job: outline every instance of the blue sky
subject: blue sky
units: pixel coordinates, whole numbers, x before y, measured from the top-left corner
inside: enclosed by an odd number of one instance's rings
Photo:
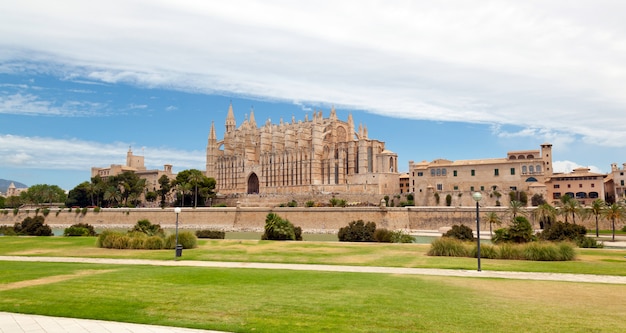
[[[343,121],[351,113],[356,123],[367,126],[370,137],[385,141],[388,149],[398,153],[400,171],[408,171],[408,160],[503,158],[509,150],[538,149],[541,143],[552,142],[555,170],[566,171],[585,165],[597,172],[609,172],[611,163],[626,163],[626,94],[626,24],[620,14],[626,12],[626,4],[614,1],[524,1],[454,1],[432,2],[381,1],[322,1],[311,3],[272,1],[111,1],[25,1],[0,3],[0,177],[28,184],[53,184],[69,190],[90,177],[90,168],[124,163],[127,148],[144,157],[148,168],[162,168],[163,164],[173,164],[175,172],[191,168],[203,169],[207,137],[212,120],[221,138],[228,106],[232,102],[239,125],[253,107],[257,123],[296,120],[321,110],[326,117],[333,105]]]

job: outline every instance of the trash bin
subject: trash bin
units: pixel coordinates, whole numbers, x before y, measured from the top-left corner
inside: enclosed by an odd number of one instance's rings
[[[176,257],[180,257],[182,256],[183,246],[183,245],[178,244],[180,245],[176,245]]]

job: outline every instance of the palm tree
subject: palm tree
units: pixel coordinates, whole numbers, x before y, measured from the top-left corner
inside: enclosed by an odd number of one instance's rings
[[[521,201],[513,200],[510,202],[509,211],[512,215],[512,219],[516,218],[518,214],[525,215],[524,206],[524,205]]]
[[[626,217],[626,212],[624,208],[625,207],[620,204],[616,203],[611,204],[611,205],[606,207],[604,211],[604,216],[608,219],[612,221],[612,241],[615,241],[615,222],[616,220],[620,221]]]
[[[540,226],[543,222],[543,229],[547,229],[556,219],[558,212],[554,207],[547,203],[543,203],[536,208],[533,212],[533,216],[538,222],[539,220]]]
[[[599,237],[599,225],[598,220],[606,206],[606,203],[601,199],[595,199],[591,204],[591,208],[590,206],[589,210],[594,216],[595,214],[596,230],[596,237]]]
[[[109,186],[106,190],[104,194],[104,200],[106,200],[109,204],[109,206],[112,206],[112,202],[113,203],[119,204],[121,201],[123,196],[119,188],[114,186]]]
[[[180,183],[176,185],[177,190],[181,193],[181,206],[184,207],[184,199],[185,195],[190,193],[192,185],[189,183]]]
[[[189,175],[188,180],[189,183],[194,185],[194,192],[195,196],[194,199],[194,208],[198,207],[197,206],[198,187],[198,183],[202,181],[204,177],[200,171],[195,170],[198,172],[193,172],[194,170],[192,170]]]
[[[502,222],[500,218],[497,213],[492,211],[493,212],[489,212],[484,216],[485,221],[489,223],[490,235],[493,236],[492,227],[493,224],[500,225],[501,225]]]

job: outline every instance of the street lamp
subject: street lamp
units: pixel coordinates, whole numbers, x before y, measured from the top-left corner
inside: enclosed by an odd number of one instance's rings
[[[180,250],[179,251],[178,236],[178,218],[180,211],[181,213],[181,209],[180,207],[176,207],[174,210],[174,211],[176,214],[176,228],[175,235],[176,233],[175,240],[175,257],[180,257],[182,254]]]
[[[481,272],[481,263],[480,242],[480,225],[479,206],[479,202],[482,198],[482,196],[480,192],[476,192],[472,194],[472,198],[476,201],[476,219],[477,241],[477,270]]]

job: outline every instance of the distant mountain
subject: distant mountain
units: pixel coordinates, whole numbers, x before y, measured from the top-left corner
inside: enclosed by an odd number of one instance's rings
[[[18,188],[27,188],[28,186],[22,183],[15,181],[10,180],[0,179],[0,193],[5,194],[7,190],[7,189],[11,183],[14,183],[15,187]]]

